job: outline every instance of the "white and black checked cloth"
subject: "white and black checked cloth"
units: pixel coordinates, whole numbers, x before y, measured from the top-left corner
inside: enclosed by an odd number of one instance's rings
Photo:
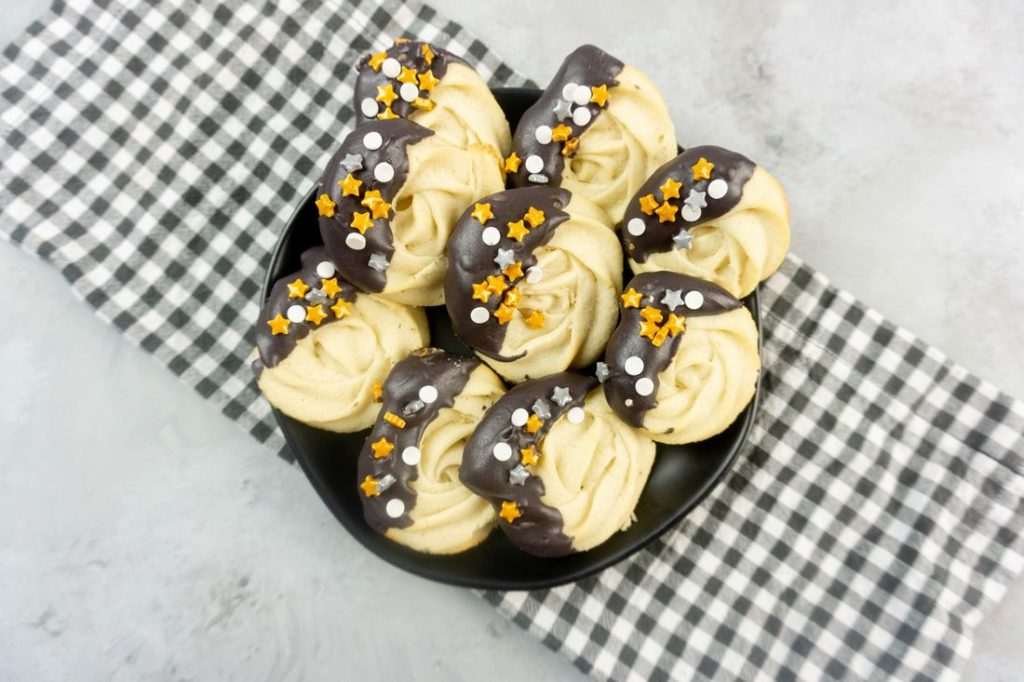
[[[972,631],[1024,566],[1024,407],[835,288],[813,269],[792,258],[764,285],[764,397],[750,446],[724,484],[682,523],[648,550],[592,579],[549,591],[485,594],[500,610],[595,678],[896,678],[904,680],[952,677],[970,652]],[[334,3],[321,0],[172,2],[75,0],[55,7],[3,53],[0,69],[3,113],[0,146],[0,234],[58,266],[79,297],[262,442],[283,448],[266,404],[257,396],[247,365],[262,273],[281,226],[351,122],[352,67],[358,56],[403,35],[435,41],[470,59],[495,86],[526,82],[474,38],[424,5],[380,0]]]

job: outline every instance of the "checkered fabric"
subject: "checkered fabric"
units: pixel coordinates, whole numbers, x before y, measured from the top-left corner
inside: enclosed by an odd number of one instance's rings
[[[1024,408],[842,292],[794,257],[764,287],[764,396],[749,448],[725,482],[682,523],[649,549],[587,581],[542,592],[484,594],[501,611],[597,679],[860,678],[951,678],[970,652],[972,631],[1024,566]],[[526,82],[462,29],[419,3],[367,0],[337,4],[316,1],[214,2],[77,1],[58,5],[5,52],[0,65],[0,234],[58,266],[79,297],[260,440],[280,450],[283,444],[246,368],[261,276],[278,231],[351,121],[351,71],[357,56],[403,35],[433,40],[470,59],[494,85]]]

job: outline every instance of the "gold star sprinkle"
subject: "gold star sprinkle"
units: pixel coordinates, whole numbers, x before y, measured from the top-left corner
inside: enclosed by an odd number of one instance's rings
[[[372,218],[387,218],[391,208],[391,204],[385,201],[378,201],[371,207]]]
[[[641,211],[648,215],[652,215],[659,204],[653,194],[649,194],[639,198],[639,203]]]
[[[422,97],[418,97],[412,101],[412,106],[417,109],[429,111],[433,109],[435,105],[433,101]]]
[[[374,458],[379,459],[386,457],[391,453],[394,448],[394,444],[382,436],[381,438],[371,444]]]
[[[528,448],[520,450],[521,456],[521,461],[523,465],[536,465],[539,461],[539,454],[536,450],[535,446],[532,445]]]
[[[425,43],[421,45],[421,52],[427,65],[431,64],[435,55],[431,48],[428,44]]]
[[[289,299],[300,299],[304,298],[310,287],[300,278],[296,278],[294,281],[290,282],[287,286],[289,294]]]
[[[372,389],[373,393],[373,399],[378,402],[382,400],[382,384],[379,382],[375,382]]]
[[[521,294],[519,291],[518,287],[513,287],[505,294],[504,304],[513,308],[517,307],[521,299]]]
[[[376,101],[383,103],[388,107],[397,99],[397,95],[394,91],[393,86],[389,83],[383,85],[377,86],[377,92]]]
[[[642,301],[643,295],[631,287],[620,296],[624,308],[638,308]]]
[[[379,52],[371,55],[367,63],[375,71],[379,71],[383,62],[387,57],[386,52]]]
[[[640,317],[644,320],[656,323],[662,322],[663,318],[663,313],[657,308],[650,306],[645,306],[640,312]]]
[[[273,335],[287,334],[290,321],[278,313],[275,318],[268,320],[267,323],[270,327]]]
[[[670,222],[675,222],[676,218],[676,214],[678,211],[678,206],[670,204],[666,201],[655,211],[659,219],[659,223]]]
[[[662,326],[657,332],[651,340],[652,345],[656,347],[660,347],[664,342],[669,335],[667,327]]]
[[[501,295],[509,286],[501,276],[487,276],[487,286],[490,291],[497,295]]]
[[[648,338],[653,340],[656,335],[660,330],[656,323],[649,321],[642,321],[640,324],[640,336]]]
[[[538,310],[534,310],[531,314],[524,319],[525,324],[532,329],[539,329],[543,328],[545,320],[543,313]]]
[[[494,313],[494,317],[498,320],[499,324],[507,324],[511,319],[515,309],[502,303]]]
[[[517,261],[503,269],[503,274],[511,280],[515,280],[524,276],[521,262]]]
[[[545,215],[544,211],[531,206],[524,216],[524,220],[530,224],[534,229],[543,223],[545,219]]]
[[[570,157],[576,153],[579,145],[579,137],[575,137],[567,140],[564,144],[561,152],[563,156]]]
[[[390,120],[395,119],[400,117],[392,110],[390,106],[387,106],[382,112],[377,115],[378,120]]]
[[[394,39],[394,45],[398,45],[403,44],[410,42],[410,39],[405,37],[398,37]]]
[[[383,420],[399,429],[404,429],[406,425],[406,421],[401,417],[389,411],[386,411],[383,417]]]
[[[685,332],[685,317],[671,313],[667,321],[663,327],[671,337],[676,335],[676,334]]]
[[[346,177],[342,180],[338,181],[338,186],[343,190],[343,196],[358,196],[362,182],[354,177],[351,173],[348,173]]]
[[[473,211],[470,216],[482,224],[493,217],[490,203],[476,203]]]
[[[341,298],[340,298],[329,308],[334,313],[337,320],[349,315],[351,303]]]
[[[560,124],[553,129],[552,130],[551,139],[554,141],[566,141],[572,133],[572,128],[564,124]]]
[[[501,509],[498,515],[503,519],[510,524],[522,515],[515,501],[503,501],[501,505]]]
[[[711,179],[711,173],[714,168],[714,164],[710,162],[705,158],[701,157],[696,164],[692,165],[693,179],[696,180]]]
[[[369,212],[353,212],[353,219],[350,225],[352,228],[357,230],[363,235],[369,229],[373,227],[373,223]]]
[[[363,207],[372,208],[378,202],[383,201],[379,190],[373,189],[365,192],[360,203]]]
[[[323,309],[322,304],[318,304],[314,306],[306,306],[306,315],[305,320],[313,323],[318,326],[327,316]]]
[[[663,199],[678,198],[680,197],[679,190],[683,184],[669,177],[659,188],[662,194]]]
[[[396,79],[402,83],[409,83],[415,85],[418,83],[417,74],[416,70],[408,67],[402,66],[400,75]]]
[[[321,288],[328,297],[332,298],[341,292],[342,290],[336,278],[321,279]]]
[[[543,423],[539,417],[535,414],[531,414],[526,424],[526,428],[527,432],[531,434],[535,434],[543,425]]]
[[[368,474],[360,485],[360,488],[367,497],[372,497],[379,496],[380,492],[377,490],[378,480]]]
[[[441,81],[433,75],[432,70],[429,70],[424,73],[418,74],[420,89],[424,90],[431,93],[439,83]]]
[[[525,226],[523,220],[512,222],[507,222],[508,230],[507,236],[513,240],[521,242],[523,237],[527,235],[529,231]]]
[[[335,203],[330,198],[328,194],[324,193],[318,197],[315,203],[317,207],[319,215],[330,218],[334,216]]]
[[[604,107],[609,97],[608,89],[606,84],[602,84],[591,88],[591,102],[598,104],[599,107]]]
[[[505,173],[517,173],[523,160],[513,151],[504,161],[504,169]]]
[[[488,284],[485,280],[484,282],[472,284],[473,292],[472,298],[485,303],[487,302],[492,293],[488,287]]]

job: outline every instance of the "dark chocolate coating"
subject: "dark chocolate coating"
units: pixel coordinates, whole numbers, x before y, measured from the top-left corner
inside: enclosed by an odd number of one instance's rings
[[[681,274],[663,271],[637,275],[630,281],[625,290],[636,289],[643,297],[639,308],[626,308],[620,303],[621,318],[619,324],[609,339],[604,358],[609,374],[603,386],[608,403],[618,416],[633,427],[642,428],[644,413],[657,405],[656,397],[659,384],[658,375],[669,366],[678,348],[684,332],[666,338],[660,347],[656,347],[650,339],[640,335],[641,310],[648,306],[659,309],[665,321],[673,311],[661,302],[666,290],[681,290],[683,295],[695,289],[703,295],[703,305],[695,311],[680,305],[674,311],[676,315],[686,318],[719,314],[742,307],[742,303],[727,291],[707,281]],[[645,363],[642,373],[633,377],[624,371],[624,362],[631,356],[638,356]],[[649,396],[640,396],[635,389],[636,381],[645,377],[653,381],[654,389]],[[632,400],[631,406],[626,405],[625,400]]]
[[[431,71],[434,77],[440,80],[446,74],[449,64],[455,63],[467,64],[464,60],[442,49],[429,45],[435,56],[429,65],[422,52],[422,46],[428,44],[418,41],[399,42],[385,51],[387,57],[395,58],[402,66],[411,68],[420,73]],[[355,108],[360,126],[369,119],[361,112],[360,104],[365,98],[375,99],[378,93],[377,87],[391,83],[397,96],[401,84],[396,78],[388,78],[381,69],[375,70],[368,65],[372,55],[364,55],[357,64],[357,78],[355,88]],[[391,106],[393,113],[403,118],[416,111],[411,103],[397,97]],[[420,89],[419,96],[426,99],[430,99],[430,92]],[[379,111],[383,111],[383,104],[378,104]]]
[[[520,449],[526,449],[533,445],[542,450],[541,443],[553,424],[573,407],[582,407],[587,394],[597,385],[596,379],[571,372],[563,372],[523,383],[513,388],[487,411],[464,449],[460,478],[469,489],[491,501],[499,511],[502,501],[515,501],[522,515],[511,523],[500,518],[499,525],[512,542],[525,551],[538,556],[562,556],[572,552],[572,538],[564,535],[561,511],[543,503],[541,499],[545,491],[543,481],[532,472],[522,485],[511,484],[508,474],[521,463]],[[533,406],[538,399],[545,400],[551,414],[536,433],[530,434],[525,427],[512,426],[511,414],[520,407],[533,414]],[[512,457],[503,463],[494,457],[493,448],[499,442],[508,443],[512,449]],[[560,407],[551,397],[556,386],[570,389],[571,401]],[[540,457],[559,457],[559,452],[543,452]]]
[[[494,260],[500,249],[512,249],[516,260],[521,262],[523,273],[538,263],[533,251],[550,241],[556,228],[570,218],[565,209],[572,197],[568,190],[543,186],[501,191],[478,200],[467,208],[458,221],[447,246],[449,266],[445,281],[445,302],[455,333],[471,348],[500,361],[511,361],[523,356],[507,357],[500,354],[507,325],[500,324],[493,314],[505,296],[491,295],[486,303],[473,298],[473,285],[502,272]],[[534,228],[519,242],[508,237],[507,223],[520,220],[531,207],[541,210],[545,213],[544,222]],[[486,226],[496,226],[501,234],[499,243],[490,247],[482,241],[482,233]],[[482,224],[471,215],[476,204],[490,204],[493,217]],[[470,311],[480,305],[491,313],[486,323],[478,324],[471,320]],[[506,279],[510,288],[515,285]]]
[[[542,145],[535,137],[535,130],[543,124],[553,128],[562,123],[572,128],[571,137],[580,137],[606,109],[594,103],[582,104],[591,110],[591,120],[584,126],[575,125],[571,117],[560,119],[554,112],[555,107],[562,99],[563,88],[570,83],[592,87],[605,85],[610,89],[619,84],[616,77],[624,66],[622,62],[593,45],[582,45],[567,56],[554,77],[535,104],[524,113],[513,136],[512,149],[523,161],[517,172],[508,174],[508,179],[512,187],[522,187],[537,184],[529,180],[530,173],[526,170],[525,159],[532,155],[539,156],[544,162],[544,168],[539,172],[548,177],[548,184],[558,186],[561,181],[565,158],[562,153],[563,143],[554,141]],[[573,110],[578,105],[572,104]],[[615,96],[612,92],[609,99]]]
[[[317,194],[327,193],[335,204],[333,217],[319,216],[319,223],[321,235],[329,255],[344,277],[364,291],[381,292],[386,284],[388,273],[369,267],[369,259],[373,254],[382,254],[390,261],[394,251],[390,221],[397,207],[392,206],[388,218],[373,218],[373,226],[365,232],[366,247],[356,251],[346,244],[347,235],[359,232],[350,226],[355,212],[373,212],[359,203],[367,190],[379,189],[382,199],[390,203],[404,184],[409,172],[408,147],[432,135],[433,131],[403,119],[393,119],[384,121],[370,121],[362,124],[348,135],[326,166]],[[337,183],[350,173],[342,164],[348,154],[362,155],[362,168],[351,174],[362,183],[359,196],[342,196],[343,192]],[[381,162],[388,162],[394,168],[394,176],[389,182],[379,182],[374,177],[374,167]],[[367,149],[363,141],[366,134],[375,131],[381,135],[384,143],[376,150]]]
[[[721,217],[734,208],[740,201],[744,186],[753,174],[756,164],[744,156],[718,146],[700,146],[690,148],[655,171],[642,186],[627,206],[620,231],[628,257],[638,262],[645,262],[650,254],[669,251],[676,247],[672,239],[682,230],[688,230]],[[680,198],[668,200],[681,208],[674,221],[660,222],[657,214],[647,215],[640,208],[639,199],[652,193],[660,205],[663,199],[660,187],[669,177],[681,183]],[[701,209],[701,215],[696,221],[688,222],[682,217],[681,210],[689,191],[706,192],[711,181],[720,178],[726,180],[728,187],[727,193],[717,200],[705,195],[707,205]],[[694,181],[692,167],[702,157],[714,164],[710,179]],[[638,217],[644,221],[646,229],[640,236],[630,235],[626,227],[631,220]]]
[[[481,363],[475,359],[451,354],[436,348],[425,348],[415,351],[392,368],[382,386],[382,405],[376,421],[359,455],[357,487],[369,474],[378,480],[387,475],[394,476],[395,482],[378,496],[369,497],[359,488],[358,493],[363,505],[365,517],[370,526],[383,534],[390,528],[405,528],[413,524],[409,514],[415,508],[416,494],[409,483],[418,478],[418,465],[408,465],[402,459],[402,452],[409,446],[419,447],[426,428],[438,415],[441,409],[450,407],[468,382],[470,375]],[[427,384],[437,389],[437,399],[432,403],[426,403],[412,414],[407,414],[403,408],[419,399],[419,390]],[[371,444],[382,437],[393,443],[394,447],[388,456],[379,459],[374,457]],[[386,503],[393,498],[401,499],[405,505],[404,513],[395,519],[386,514]],[[405,420],[405,428],[399,428],[383,418],[389,411]]]
[[[358,293],[356,288],[340,276],[340,271],[334,275],[342,292],[333,297],[325,298],[322,305],[327,317],[318,325],[308,322],[290,323],[287,334],[273,335],[268,322],[279,313],[286,318],[288,308],[295,303],[304,306],[311,305],[310,301],[303,299],[289,299],[288,283],[300,277],[311,290],[321,288],[322,278],[315,272],[319,263],[330,260],[322,246],[318,246],[301,253],[301,269],[275,282],[258,318],[255,335],[258,357],[253,363],[253,369],[258,377],[264,367],[274,367],[290,353],[298,340],[304,337],[313,330],[340,319],[329,309],[340,297],[353,304]]]

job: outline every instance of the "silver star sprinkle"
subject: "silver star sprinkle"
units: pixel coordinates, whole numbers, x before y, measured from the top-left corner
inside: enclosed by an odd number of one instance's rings
[[[551,415],[550,408],[547,402],[542,398],[538,398],[532,406],[533,412],[540,418],[545,420],[550,419]]]
[[[551,398],[555,403],[561,407],[563,407],[569,403],[572,399],[569,389],[565,387],[556,386],[553,391]]]
[[[683,229],[672,239],[676,247],[682,249],[690,249],[692,245],[693,237],[687,230]]]
[[[363,168],[363,159],[362,155],[349,153],[344,158],[340,163],[341,167],[350,172],[354,172]]]
[[[692,188],[684,202],[684,203],[694,209],[698,209],[706,207],[706,192],[700,192]]]
[[[377,253],[371,255],[368,261],[368,266],[373,269],[382,272],[386,270],[389,266],[389,262],[383,254]]]
[[[494,261],[498,266],[502,270],[515,263],[516,261],[513,249],[503,249],[499,248],[497,251],[497,255],[494,259]]]
[[[673,311],[678,307],[684,305],[682,290],[675,290],[667,289],[660,302]]]
[[[564,99],[559,99],[558,103],[555,106],[553,112],[559,120],[563,120],[571,116],[571,103]]]
[[[537,173],[528,175],[527,179],[531,182],[537,184],[546,184],[549,180],[548,176],[540,173]]]
[[[323,290],[317,288],[313,288],[305,296],[306,300],[313,305],[319,304],[325,301],[327,297]]]
[[[380,478],[377,482],[376,487],[377,492],[380,493],[385,491],[389,488],[396,483],[396,478],[390,474],[386,474]]]
[[[519,464],[509,472],[509,481],[511,485],[517,485],[522,486],[530,475],[527,469],[521,464]]]
[[[415,414],[424,408],[425,404],[422,400],[416,399],[406,404],[403,408],[403,412],[406,416],[410,416]]]
[[[600,361],[596,362],[595,375],[600,382],[603,383],[608,379],[610,373],[608,365],[605,362]]]

